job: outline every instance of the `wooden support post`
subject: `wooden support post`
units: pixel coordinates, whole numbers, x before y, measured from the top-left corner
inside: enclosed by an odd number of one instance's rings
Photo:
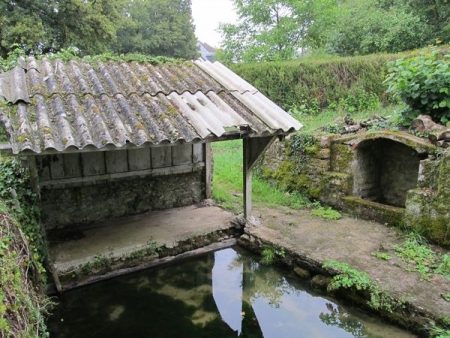
[[[27,163],[26,164],[28,165],[30,176],[30,181],[31,187],[34,192],[39,194],[40,190],[38,184],[39,180],[38,171],[36,163],[36,157],[34,156],[30,156],[26,159]],[[23,160],[22,163],[24,163]]]
[[[211,144],[209,143],[205,143],[204,146],[204,150],[205,172],[205,176],[206,186],[205,195],[206,199],[211,199],[212,197],[212,176],[213,172],[212,163],[212,151]]]
[[[270,137],[246,138],[243,139],[243,177],[244,211],[244,217],[246,221],[249,221],[252,213],[252,170],[255,164],[270,145],[273,143],[277,136],[268,136]]]

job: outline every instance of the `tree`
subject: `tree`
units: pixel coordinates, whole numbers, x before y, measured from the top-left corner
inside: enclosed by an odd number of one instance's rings
[[[426,45],[428,39],[429,33],[428,27],[422,22],[420,17],[412,13],[406,5],[393,3],[389,4],[385,1],[377,3],[371,0],[346,0],[341,6],[334,28],[334,32],[330,33],[327,49],[331,53],[344,56],[349,55],[358,55],[385,52],[393,53],[418,48]]]
[[[288,60],[300,56],[302,52],[309,48],[317,46],[323,43],[333,20],[338,1],[333,0],[233,0],[239,19],[238,24],[221,24],[219,28],[223,39],[222,45],[223,51],[222,57],[225,62],[247,62],[281,60]]]
[[[48,45],[49,43],[46,37],[46,31],[43,19],[50,15],[47,4],[43,1],[35,0],[30,0],[26,1],[2,1],[0,4],[0,52],[2,57],[6,58],[10,49],[13,44],[19,44],[26,52],[34,51],[38,51],[42,45]]]
[[[51,48],[58,50],[72,46],[77,47],[83,55],[91,54],[89,55],[98,54],[107,51],[112,41],[115,41],[116,37],[114,22],[119,19],[118,7],[121,1],[115,0],[59,0],[57,7],[57,13],[54,15],[53,20],[50,24],[50,28],[53,32],[53,39]]]
[[[190,0],[135,0],[127,2],[121,11],[121,20],[118,24],[117,31],[117,42],[111,46],[114,51],[118,53],[132,53],[136,52],[145,54],[167,56],[189,59],[198,57],[198,49],[196,45],[196,40],[191,10],[191,4]]]
[[[10,50],[11,45],[18,44],[28,53],[41,53],[58,51],[62,48],[77,47],[82,54],[92,54],[104,52],[115,38],[115,30],[113,22],[118,19],[117,8],[120,0],[92,0],[88,1],[80,0],[18,0],[14,1],[3,1],[0,5],[0,35],[1,41],[0,52],[4,59]]]
[[[441,40],[446,43],[450,43],[450,0],[409,0],[407,2],[412,12],[416,13],[420,17],[422,22],[430,28],[429,42],[433,43],[435,39]]]

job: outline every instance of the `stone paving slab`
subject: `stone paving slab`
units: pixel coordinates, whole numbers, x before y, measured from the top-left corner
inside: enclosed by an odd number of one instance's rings
[[[192,206],[188,207],[158,211],[127,217],[123,217],[93,224],[88,228],[79,231],[79,238],[59,242],[50,246],[50,255],[58,275],[74,269],[93,260],[101,255],[106,257],[117,258],[148,247],[150,241],[156,247],[174,248],[178,242],[217,231],[227,229],[233,226],[230,222],[234,219],[234,215],[216,206],[201,207]]]
[[[397,257],[393,249],[396,244],[400,245],[405,241],[405,237],[399,230],[377,223],[353,218],[345,217],[339,220],[326,220],[312,216],[308,210],[294,210],[282,207],[271,208],[265,207],[256,207],[253,214],[259,217],[262,225],[258,227],[246,226],[246,233],[260,239],[264,242],[282,246],[295,253],[305,261],[313,265],[321,267],[325,261],[330,260],[345,262],[359,271],[364,271],[385,290],[387,290],[397,298],[407,302],[422,313],[428,314],[427,318],[450,318],[450,302],[445,301],[442,295],[450,294],[450,281],[440,275],[433,275],[429,281],[421,280],[419,272],[410,272],[406,270],[406,263]],[[379,250],[380,246],[387,249],[392,258],[387,261],[378,259],[371,254]],[[437,247],[432,247],[442,253],[449,252]]]

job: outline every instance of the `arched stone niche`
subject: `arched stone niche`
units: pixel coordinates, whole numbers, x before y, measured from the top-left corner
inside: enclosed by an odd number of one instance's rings
[[[352,168],[353,174],[353,194],[367,200],[398,207],[405,207],[407,191],[417,187],[419,171],[419,165],[421,160],[427,158],[427,153],[420,153],[413,148],[400,142],[386,138],[375,138],[361,141],[357,146]]]

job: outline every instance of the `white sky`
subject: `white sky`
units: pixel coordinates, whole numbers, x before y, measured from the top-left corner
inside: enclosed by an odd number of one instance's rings
[[[219,23],[235,23],[237,19],[233,6],[232,0],[192,0],[192,13],[196,30],[195,32],[197,37],[201,42],[206,43],[214,47],[220,47],[220,34],[216,30],[218,29]]]

